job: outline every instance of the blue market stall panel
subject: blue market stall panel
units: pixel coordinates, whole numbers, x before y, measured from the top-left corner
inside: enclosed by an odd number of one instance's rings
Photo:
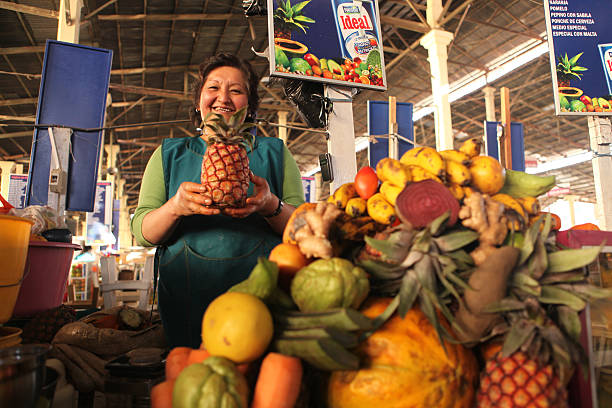
[[[413,105],[410,103],[402,103],[398,102],[396,105],[396,119],[398,127],[398,133],[401,137],[398,141],[398,157],[400,157],[407,151],[413,148],[414,135],[413,132]],[[368,135],[385,135],[389,133],[389,103],[386,101],[367,101],[368,121]],[[369,143],[369,165],[374,168],[379,161],[384,158],[389,156],[389,139],[386,137],[375,137],[377,143]],[[408,140],[401,140],[403,138]]]
[[[525,171],[525,157],[524,142],[523,123],[511,122],[511,140],[512,162],[512,170]],[[499,160],[499,152],[497,134],[497,129],[501,122],[485,121],[485,133],[487,150],[486,154]]]
[[[93,211],[98,166],[102,141],[102,131],[85,131],[81,129],[97,129],[103,126],[106,101],[108,91],[112,61],[112,51],[52,40],[47,40],[39,96],[36,124],[46,126],[35,129],[30,160],[29,179],[27,190],[27,205],[46,205],[48,196],[51,155],[51,143],[46,125],[51,125],[75,128],[71,137],[70,154],[68,168],[68,182],[66,196],[66,210],[79,211]]]

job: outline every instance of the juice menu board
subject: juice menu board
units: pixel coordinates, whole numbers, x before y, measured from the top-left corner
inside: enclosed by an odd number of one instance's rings
[[[270,75],[275,76],[300,79],[339,85],[372,89],[382,91],[386,90],[386,78],[384,66],[382,41],[377,0],[268,0],[268,16],[269,50],[274,50],[274,54],[270,53]]]
[[[609,21],[611,6],[610,0],[544,0],[545,13],[556,110],[556,115],[612,115],[612,25]]]

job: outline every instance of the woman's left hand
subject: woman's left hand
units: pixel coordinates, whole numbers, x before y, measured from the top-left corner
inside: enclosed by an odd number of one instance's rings
[[[254,213],[269,214],[273,212],[276,208],[278,200],[271,192],[266,179],[255,175],[251,171],[250,179],[254,186],[254,195],[247,198],[245,207],[241,208],[227,208],[221,211],[225,214],[237,218],[244,218]]]

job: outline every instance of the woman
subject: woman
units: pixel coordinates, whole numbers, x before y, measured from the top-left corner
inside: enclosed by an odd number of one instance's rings
[[[301,179],[296,162],[280,139],[257,136],[253,149],[248,151],[251,182],[245,207],[220,209],[206,208],[211,202],[200,182],[201,165],[210,128],[203,126],[204,132],[201,137],[164,140],[150,158],[143,176],[138,206],[131,223],[132,232],[139,243],[148,246],[158,246],[159,268],[159,309],[170,346],[199,347],[201,342],[201,324],[203,313],[210,302],[235,284],[247,278],[259,256],[267,256],[273,247],[280,242],[283,230],[292,211],[304,201]],[[218,54],[200,66],[199,81],[196,85],[194,99],[195,123],[200,124],[210,111],[228,118],[242,107],[247,106],[247,120],[253,119],[259,102],[257,77],[249,63],[229,54]]]

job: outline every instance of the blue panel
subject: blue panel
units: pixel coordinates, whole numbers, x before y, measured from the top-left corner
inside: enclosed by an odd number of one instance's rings
[[[389,109],[387,101],[368,101],[368,134],[373,135],[383,135],[389,133]],[[413,127],[413,105],[410,103],[398,103],[396,105],[396,118],[398,126],[398,134],[404,138],[414,142]],[[383,158],[388,157],[388,138],[376,138],[377,143],[369,143],[369,162],[371,167],[375,168],[377,163]],[[398,151],[399,157],[408,150],[413,149],[413,144],[399,138],[398,147]]]
[[[524,133],[523,124],[516,122],[511,122],[511,130],[512,170],[525,171]],[[497,127],[501,122],[497,122],[485,121],[485,135],[487,143],[487,150],[486,154],[499,160],[499,154],[497,142]]]
[[[39,96],[36,124],[69,126],[75,128],[102,128],[112,62],[112,51],[52,40],[47,40]],[[95,190],[102,138],[102,131],[87,132],[74,130],[71,140],[71,154],[69,159],[68,186],[66,197],[66,209],[74,211],[93,211]],[[35,129],[30,161],[29,180],[27,191],[27,205],[43,205],[47,204],[50,158],[51,148],[47,129]]]

